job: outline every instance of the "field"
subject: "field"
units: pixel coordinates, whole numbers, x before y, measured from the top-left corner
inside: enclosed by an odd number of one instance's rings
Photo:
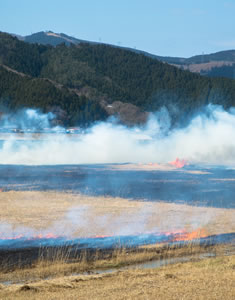
[[[33,255],[33,249],[27,249],[13,259],[15,252],[10,249],[7,253],[0,252],[0,299],[222,299],[235,299],[234,279],[235,275],[235,252],[234,245],[222,245],[200,246],[190,240],[183,244],[177,245],[156,244],[141,246],[134,248],[125,248],[106,250],[84,250],[74,254],[71,247],[51,247],[39,249],[38,255],[28,263],[24,263],[24,258]],[[155,233],[182,230],[189,232],[199,230],[210,236],[235,232],[235,208],[226,208],[217,201],[218,206],[199,206],[188,203],[173,203],[159,200],[153,201],[108,195],[92,195],[81,193],[77,191],[52,189],[43,190],[44,178],[54,184],[53,176],[56,176],[56,186],[59,187],[59,176],[63,176],[63,181],[69,186],[73,179],[80,180],[81,174],[71,168],[62,168],[61,174],[57,172],[49,179],[40,173],[40,183],[37,179],[37,173],[32,173],[30,186],[22,185],[24,172],[16,173],[15,182],[8,180],[13,173],[9,168],[7,181],[2,176],[3,188],[0,194],[0,238],[12,238],[22,235],[26,237],[35,237],[47,235],[59,236],[63,235],[71,238],[105,236],[139,235],[149,232]],[[168,169],[170,175],[175,177],[152,181],[148,180],[146,184],[166,184],[174,183],[173,190],[180,191],[175,184],[185,184],[178,176],[188,176],[181,173],[172,174],[173,170]],[[233,178],[231,174],[229,178],[208,177],[212,187],[223,187],[223,182],[229,186],[233,184]],[[186,170],[184,174],[189,174],[190,178],[189,184],[199,181],[200,176],[208,176],[209,172],[201,170]],[[124,173],[129,168],[137,170],[141,169],[152,170],[154,166],[114,166],[112,168]],[[103,172],[107,171],[98,169],[97,174]]]
[[[84,236],[107,235],[135,233],[142,233],[148,231],[164,231],[182,229],[186,227],[189,230],[193,230],[203,227],[210,234],[215,234],[231,232],[235,232],[235,209],[231,209],[208,207],[199,207],[182,204],[159,202],[130,201],[122,198],[102,197],[95,197],[61,192],[25,191],[9,191],[0,193],[0,218],[2,223],[7,224],[16,232],[18,227],[21,232],[31,230],[37,234],[47,231],[56,234],[59,228],[62,232],[71,234],[74,236]]]
[[[234,283],[235,271],[235,256],[228,256],[208,259],[204,260],[172,265],[155,269],[135,269],[111,273],[67,276],[57,276],[54,278],[46,280],[39,280],[32,283],[30,282],[22,284],[7,286],[0,285],[0,298],[3,299],[178,299],[229,299],[233,300],[235,297],[235,287]]]

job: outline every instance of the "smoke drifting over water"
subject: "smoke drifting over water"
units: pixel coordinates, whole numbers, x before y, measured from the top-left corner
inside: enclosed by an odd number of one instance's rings
[[[52,114],[46,115],[33,110],[27,110],[14,117],[14,122],[8,118],[3,119],[2,124],[2,131],[17,127],[27,133],[27,139],[21,140],[19,134],[2,133],[2,138],[0,152],[0,164],[50,165],[57,164],[121,163],[129,162],[140,163],[146,163],[155,162],[166,163],[173,160],[177,157],[183,158],[192,163],[204,163],[220,165],[235,165],[235,110],[225,111],[220,107],[210,105],[200,114],[193,118],[187,127],[175,129],[170,129],[170,118],[167,110],[163,108],[158,112],[151,115],[149,120],[145,126],[132,128],[128,128],[122,125],[113,124],[112,122],[102,122],[93,126],[85,133],[79,135],[75,134],[65,135],[65,129],[57,127],[50,128],[54,133],[43,133],[36,138],[32,132],[41,129],[48,129]]]

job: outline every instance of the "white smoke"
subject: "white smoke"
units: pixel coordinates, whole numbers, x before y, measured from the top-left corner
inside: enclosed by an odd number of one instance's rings
[[[141,127],[129,128],[109,122],[102,122],[93,126],[87,132],[80,135],[67,135],[60,132],[66,131],[61,128],[52,128],[55,134],[40,134],[36,137],[28,131],[35,131],[36,128],[48,128],[52,115],[45,115],[33,110],[27,110],[15,117],[15,121],[11,123],[9,119],[5,120],[2,124],[2,134],[0,134],[0,140],[2,140],[0,151],[0,164],[16,164],[35,165],[109,163],[123,163],[127,162],[140,163],[147,163],[154,162],[165,163],[175,159],[177,157],[183,158],[192,163],[202,163],[228,165],[235,165],[235,110],[225,111],[219,106],[209,105],[204,112],[194,118],[187,127],[179,129],[170,129],[170,120],[169,115],[166,109],[162,109],[158,112],[151,115],[149,120],[146,125]],[[20,128],[28,134],[23,135],[4,132],[8,128],[15,126],[20,123]]]
[[[165,211],[164,218],[162,210],[156,210],[156,206],[151,203],[145,203],[139,211],[138,209],[118,214],[106,213],[97,215],[92,212],[92,207],[88,205],[83,205],[70,208],[63,218],[52,223],[46,228],[36,229],[32,226],[27,226],[12,224],[5,222],[0,222],[0,247],[1,245],[1,240],[19,238],[30,238],[51,236],[64,237],[71,239],[79,237],[92,237],[100,235],[115,236],[136,235],[146,233],[158,233],[186,229],[190,231],[196,230],[199,228],[204,228],[209,225],[213,224],[213,220],[224,216],[224,212],[211,208],[196,208],[193,210],[188,210],[186,205],[181,208],[182,209]],[[176,206],[172,206],[171,209],[176,208]]]
[[[34,132],[41,129],[50,127],[50,121],[54,119],[55,116],[51,113],[46,114],[42,114],[39,110],[31,109],[24,109],[12,114],[5,114],[0,121],[0,125],[3,132],[4,131],[16,129],[19,131],[26,132],[31,131],[29,132]]]

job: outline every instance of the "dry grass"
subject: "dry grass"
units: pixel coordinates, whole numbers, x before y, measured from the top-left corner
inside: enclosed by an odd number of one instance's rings
[[[129,163],[127,164],[122,164],[114,165],[110,165],[109,168],[119,170],[135,170],[148,171],[152,170],[165,171],[174,171],[178,169],[174,166],[170,164],[149,163],[143,163],[135,164]]]
[[[76,273],[91,272],[95,272],[98,270],[117,269],[131,267],[139,264],[153,262],[160,266],[164,264],[175,263],[183,258],[183,262],[187,257],[187,260],[197,260],[202,258],[204,254],[208,254],[216,256],[222,256],[230,251],[235,252],[235,250],[232,245],[201,246],[190,241],[183,244],[168,245],[164,244],[148,245],[135,248],[121,248],[105,250],[92,250],[75,251],[71,246],[55,248],[43,248],[37,259],[32,261],[31,264],[22,264],[21,260],[12,264],[7,261],[1,264],[0,273],[0,283],[9,281],[12,283],[18,283],[24,281],[32,281],[61,276],[67,276]]]
[[[229,66],[233,65],[233,62],[231,61],[212,61],[208,62],[201,62],[203,63],[185,65],[171,64],[177,67],[182,68],[185,70],[190,70],[188,71],[200,73],[202,71],[210,71],[212,68],[217,67],[225,66]]]
[[[189,170],[182,168],[178,168],[170,163],[140,163],[136,164],[132,163],[127,163],[129,164],[119,164],[111,165],[111,164],[107,167],[110,169],[121,170],[119,171],[131,170],[140,171],[138,170],[145,171],[175,171],[173,172],[177,171],[180,173],[195,174],[200,175],[211,174],[211,173],[207,171],[197,170]]]
[[[235,232],[235,209],[224,209],[192,206],[188,205],[159,202],[152,202],[130,201],[126,199],[105,197],[91,197],[75,194],[54,192],[24,191],[10,191],[0,193],[0,219],[2,223],[6,223],[11,225],[13,231],[22,226],[36,230],[39,233],[46,230],[51,231],[55,229],[61,228],[62,232],[67,232],[71,233],[71,227],[74,236],[115,235],[136,231],[136,233],[150,231],[165,231],[184,228],[192,230],[198,227],[204,227],[208,232],[208,234],[215,234],[229,232]]]
[[[69,249],[39,257],[38,261],[30,268],[14,267],[9,273],[9,266],[1,267],[0,281],[20,281],[24,279],[24,283],[8,285],[0,285],[0,299],[142,299],[235,299],[234,281],[235,263],[235,256],[204,260],[200,262],[180,264],[152,270],[127,270],[110,274],[69,276],[69,274],[106,268],[116,268],[141,262],[187,255],[192,255],[197,261],[199,253],[209,249],[200,249],[189,244],[186,248],[175,249],[167,248],[162,250],[157,245],[144,248],[140,251],[132,252],[128,250],[116,250],[109,256],[103,257],[97,253],[93,260],[89,260],[86,253],[74,258],[74,260],[69,259]],[[153,202],[129,201],[125,199],[105,197],[89,197],[75,194],[52,192],[22,192],[11,191],[0,193],[0,219],[2,223],[10,224],[13,230],[23,226],[34,230],[39,233],[49,229],[55,229],[62,228],[62,232],[72,229],[73,236],[115,235],[121,231],[126,232],[130,227],[142,232],[148,231],[163,231],[186,228],[190,230],[196,227],[204,227],[211,234],[235,232],[235,210],[203,207],[193,207],[188,205]],[[82,226],[77,217],[81,217],[87,221]],[[223,247],[210,250],[218,253]],[[76,222],[70,221],[74,216]]]
[[[177,264],[156,269],[146,270],[136,269],[116,272],[111,274],[95,274],[87,275],[63,276],[52,279],[44,280],[16,285],[6,286],[0,285],[0,298],[3,299],[97,299],[175,299],[235,299],[235,287],[234,283],[235,273],[235,255],[228,257],[221,257],[208,259],[196,262]]]

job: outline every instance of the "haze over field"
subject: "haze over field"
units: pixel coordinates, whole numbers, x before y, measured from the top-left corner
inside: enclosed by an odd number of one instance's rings
[[[87,132],[80,135],[74,135],[56,134],[42,135],[37,139],[28,133],[28,141],[20,141],[18,134],[12,134],[8,137],[3,139],[0,151],[0,163],[5,164],[24,164],[28,165],[59,164],[127,163],[125,162],[144,163],[156,162],[166,163],[173,160],[177,157],[185,159],[190,163],[200,163],[226,165],[235,165],[234,152],[235,154],[235,138],[234,134],[235,118],[235,112],[232,108],[228,113],[218,106],[209,105],[204,110],[204,112],[194,117],[186,127],[175,129],[171,127],[171,121],[167,110],[163,108],[156,113],[152,113],[147,123],[140,127],[129,128],[123,125],[118,125],[112,119],[108,122],[99,122],[88,129]],[[34,110],[26,110],[14,116],[13,120],[6,117],[2,125],[6,128],[13,127],[20,128],[26,132],[30,128],[31,131],[39,129],[34,125],[39,123],[41,128],[48,128],[52,115],[46,115]],[[66,130],[55,126],[52,130],[61,132]]]

